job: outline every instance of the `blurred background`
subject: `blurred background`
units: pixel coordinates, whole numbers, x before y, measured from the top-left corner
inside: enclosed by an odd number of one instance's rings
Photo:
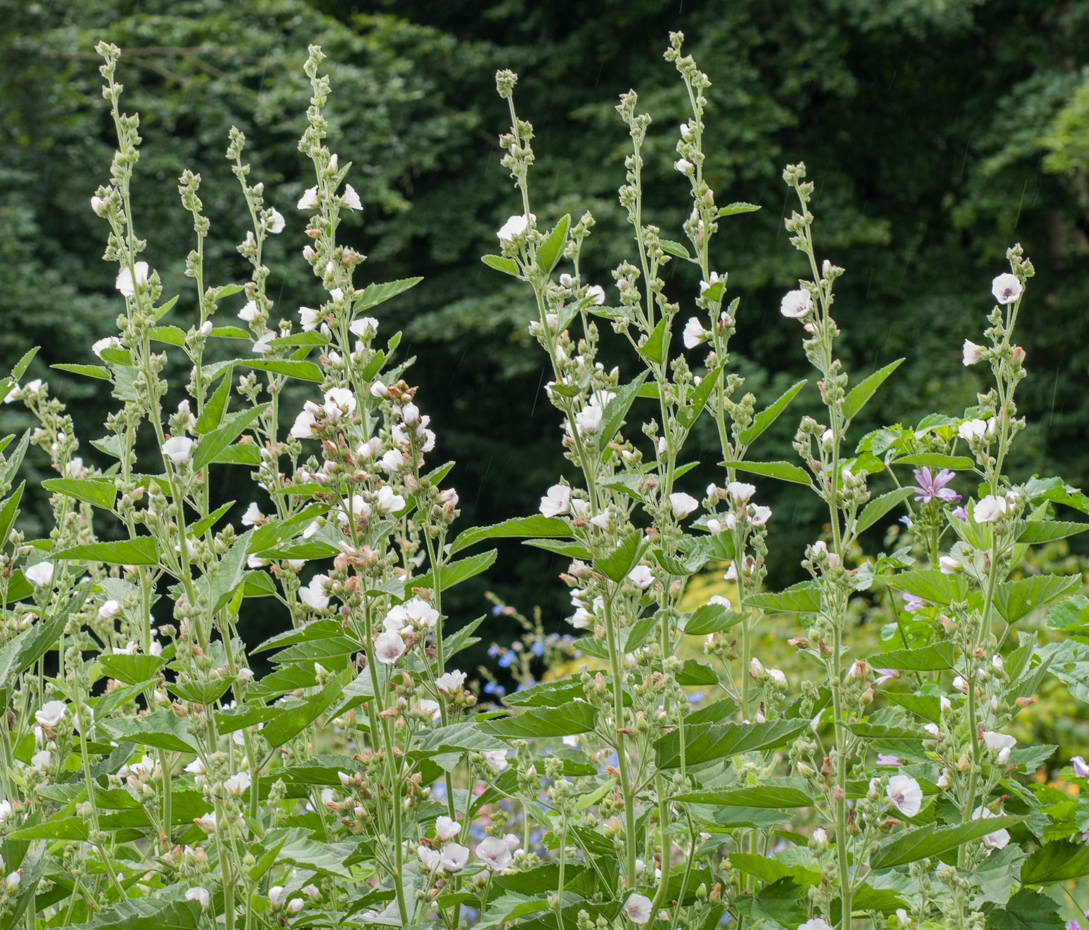
[[[98,383],[47,368],[55,362],[91,362],[91,342],[116,331],[115,268],[101,261],[106,232],[87,202],[107,176],[114,143],[92,46],[102,38],[122,46],[123,108],[140,112],[143,144],[135,181],[137,226],[169,295],[181,294],[172,322],[188,327],[196,301],[182,264],[194,238],[175,186],[182,169],[198,171],[212,231],[207,252],[212,283],[247,280],[236,246],[250,221],[224,153],[232,124],[245,132],[253,175],[289,224],[267,249],[275,318],[317,301],[316,282],[299,255],[306,238],[294,203],[311,180],[297,146],[310,90],[301,69],[309,42],[323,46],[332,80],[330,147],[355,164],[350,179],[367,205],[342,226],[343,237],[370,255],[362,281],[425,275],[425,283],[380,308],[384,330],[404,329],[401,353],[418,358],[409,374],[440,438],[432,463],[453,459],[465,527],[536,512],[539,497],[564,469],[558,418],[542,393],[543,357],[525,330],[533,310],[528,289],[481,265],[504,219],[521,208],[496,143],[509,118],[493,86],[497,67],[519,72],[518,112],[535,125],[534,209],[542,225],[591,209],[598,223],[583,253],[587,281],[611,287],[610,269],[633,252],[617,196],[629,139],[614,109],[618,94],[634,87],[654,119],[645,153],[649,219],[675,240],[688,207],[688,182],[671,168],[678,125],[689,113],[682,83],[661,54],[677,28],[710,79],[706,175],[720,204],[749,200],[763,210],[723,221],[713,260],[741,301],[731,363],[763,405],[808,371],[796,326],[778,315],[779,298],[805,270],[783,231],[785,163],[804,160],[814,181],[819,254],[848,269],[836,292],[843,353],[855,381],[896,358],[907,358],[856,426],[855,441],[882,422],[913,423],[932,410],[955,415],[974,402],[984,372],[960,365],[962,339],[982,340],[991,278],[1005,269],[1004,249],[1020,240],[1037,269],[1019,325],[1030,375],[1017,396],[1031,427],[1019,438],[1015,475],[1061,475],[1076,487],[1089,485],[1089,190],[1089,2],[1033,3],[1004,0],[386,0],[195,0],[1,0],[0,5],[0,356],[9,367],[30,346],[43,346],[27,377],[45,377],[84,427],[81,454],[90,462],[112,401]],[[451,593],[455,626],[490,609],[485,590],[526,612],[540,604],[544,630],[558,630],[570,608],[552,555],[510,543],[491,572]],[[802,551],[823,529],[815,499],[769,484],[759,494],[771,506],[772,587],[798,581]],[[798,415],[816,411],[817,391],[810,386],[752,452],[752,458],[786,458]],[[723,479],[715,436],[706,428],[690,442],[692,490]],[[244,509],[255,493],[246,469],[222,469],[217,494]],[[667,287],[686,319],[698,281],[673,262]],[[511,642],[520,632],[499,612],[484,629],[484,641]],[[261,641],[283,621],[264,613],[247,619],[247,640]],[[28,532],[44,531],[48,500],[24,500]],[[27,428],[28,416],[14,405],[0,410],[0,434]],[[624,346],[611,342],[604,357],[630,367]],[[872,551],[892,543],[886,526],[872,530]],[[302,386],[283,406],[289,422],[305,397]]]

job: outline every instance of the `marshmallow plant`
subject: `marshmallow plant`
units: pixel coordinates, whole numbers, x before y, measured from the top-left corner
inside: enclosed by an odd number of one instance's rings
[[[90,206],[108,228],[106,260],[117,264],[118,330],[90,347],[100,363],[57,366],[111,383],[116,404],[94,446],[110,465],[101,469],[78,455],[82,434],[42,380],[21,383],[33,352],[0,382],[0,399],[22,402],[41,425],[0,443],[0,647],[5,728],[0,733],[0,925],[105,927],[404,927],[646,928],[1061,927],[1054,903],[1036,889],[1089,874],[1081,806],[1031,777],[1056,747],[1018,746],[1008,725],[1049,672],[1086,697],[1089,600],[1072,592],[1081,577],[1025,574],[1025,550],[1086,528],[1056,519],[1057,505],[1089,512],[1089,500],[1056,478],[1016,484],[1006,474],[1025,354],[1012,339],[1032,266],[1015,246],[982,343],[965,342],[963,363],[989,365],[996,385],[968,412],[852,436],[851,423],[897,363],[853,383],[836,354],[834,283],[844,270],[817,260],[804,166],[784,172],[799,205],[786,224],[810,271],[782,300],[783,325],[800,325],[825,412],[803,420],[793,442],[800,461],[751,461],[749,449],[807,385],[803,380],[761,412],[728,364],[737,311],[710,247],[719,223],[757,207],[717,204],[703,172],[707,80],[674,36],[669,52],[691,102],[673,166],[691,183],[692,211],[674,241],[646,221],[641,170],[650,122],[632,91],[617,108],[633,140],[620,197],[633,229],[634,251],[608,284],[584,280],[579,261],[594,218],[538,229],[529,188],[532,128],[514,113],[512,72],[497,75],[513,124],[501,141],[521,199],[486,263],[532,287],[539,313],[531,328],[554,369],[548,388],[576,480],[543,488],[539,513],[451,535],[459,498],[429,458],[436,440],[391,336],[381,348],[373,309],[419,280],[357,286],[362,255],[336,241],[341,216],[363,205],[325,141],[328,86],[317,47],[305,67],[314,92],[299,150],[313,162],[316,183],[293,206],[268,204],[234,129],[227,148],[253,227],[237,250],[251,266],[246,284],[209,285],[199,176],[186,170],[178,185],[197,237],[184,269],[196,286],[197,318],[183,331],[133,224],[131,179],[139,157],[138,118],[121,113],[116,47],[98,46],[119,149]],[[491,565],[495,551],[465,552],[495,537],[520,537],[567,558],[574,643],[498,604],[527,631],[522,650],[559,662],[575,648],[591,662],[575,676],[530,683],[528,662],[506,661],[523,687],[484,714],[458,659],[480,621],[457,624],[444,612],[444,592]],[[828,505],[829,532],[803,553],[810,580],[778,593],[763,591],[772,513],[757,487],[769,478],[805,485]],[[279,314],[269,293],[265,245],[300,220],[311,243],[302,252],[327,296],[319,305]],[[54,526],[47,539],[27,540],[16,524],[23,487],[16,475],[31,442],[49,455]],[[763,615],[796,615],[792,645],[813,671],[801,681],[765,664],[753,649]],[[721,447],[720,477],[696,497],[684,448],[700,416],[709,416]],[[278,604],[291,629],[260,644],[242,643],[237,624],[247,598]],[[902,506],[909,531],[897,552],[861,558],[860,535]],[[597,357],[601,323],[627,340],[641,372],[630,382]],[[667,262],[691,262],[702,281],[688,315],[665,295]],[[861,610],[888,615],[880,655],[857,655],[850,620]],[[725,564],[730,593],[682,611],[689,579]],[[249,501],[217,500],[219,468],[248,468],[255,482]],[[168,352],[190,369],[187,385],[164,382]],[[1076,756],[1068,781],[1089,789],[1089,768]],[[249,665],[254,651],[270,655],[272,670],[259,679]],[[485,694],[504,694],[490,671]]]
[[[1057,504],[1089,513],[1089,499],[1056,479],[1015,482],[1005,472],[1012,441],[1024,425],[1014,401],[1026,354],[1012,339],[1032,267],[1017,245],[1007,253],[1011,270],[995,279],[985,344],[966,343],[959,363],[990,365],[995,385],[961,416],[930,415],[916,427],[893,426],[863,436],[851,425],[900,361],[856,380],[838,357],[833,288],[845,270],[818,258],[805,166],[789,165],[782,176],[797,203],[785,226],[809,270],[780,301],[785,325],[799,325],[824,413],[802,419],[794,439],[795,461],[750,461],[749,448],[807,384],[803,380],[761,412],[728,361],[737,310],[711,243],[721,221],[758,208],[745,202],[719,207],[703,173],[707,77],[683,51],[679,33],[666,54],[682,78],[692,114],[680,127],[675,168],[690,181],[692,207],[676,240],[648,222],[641,176],[650,121],[630,91],[617,108],[632,137],[620,199],[633,231],[633,255],[615,269],[609,289],[583,278],[580,261],[594,222],[591,214],[539,226],[531,194],[532,126],[515,113],[513,72],[497,73],[498,93],[510,103],[511,131],[500,138],[520,200],[484,263],[529,285],[539,313],[529,327],[553,366],[546,391],[562,422],[564,451],[579,477],[541,490],[541,524],[504,525],[509,534],[540,527],[532,544],[571,558],[562,578],[571,590],[576,645],[600,670],[537,685],[510,696],[527,735],[563,737],[546,762],[524,747],[517,755],[518,794],[553,864],[537,866],[536,906],[553,910],[548,926],[605,927],[929,927],[1062,927],[1056,904],[1038,887],[1089,874],[1082,819],[1032,778],[1057,747],[1019,746],[1005,730],[1050,669],[1085,695],[1087,661],[1080,641],[1051,635],[1037,641],[1045,605],[1049,629],[1089,634],[1089,600],[1074,595],[1082,576],[1025,574],[1026,549],[1089,528],[1056,519]],[[762,592],[771,512],[759,495],[768,478],[808,487],[827,507],[828,532],[807,548],[801,564],[811,579],[777,593]],[[754,632],[766,612],[797,617],[790,643],[812,671],[797,681],[754,655]],[[699,417],[709,416],[721,443],[721,477],[697,498],[686,481],[685,443]],[[732,593],[682,611],[685,588],[694,573],[724,562]],[[860,556],[864,532],[900,509],[908,531],[894,553]],[[690,316],[668,294],[662,268],[671,260],[693,264],[701,280]],[[628,382],[599,353],[600,324],[627,339],[638,374]],[[850,636],[860,610],[888,618],[877,655],[858,655]],[[509,897],[492,897],[482,911],[486,923],[509,918]],[[707,661],[681,657],[685,638],[699,636]],[[689,687],[714,695],[693,709]],[[1089,769],[1065,772],[1084,788]]]

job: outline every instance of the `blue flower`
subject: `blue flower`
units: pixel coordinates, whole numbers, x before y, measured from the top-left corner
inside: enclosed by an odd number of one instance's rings
[[[514,661],[516,656],[514,652],[508,650],[502,654],[498,661],[498,665],[502,668],[508,668]]]
[[[538,641],[533,643],[532,647],[532,651],[536,656],[540,657],[544,655],[545,649],[544,644]]]

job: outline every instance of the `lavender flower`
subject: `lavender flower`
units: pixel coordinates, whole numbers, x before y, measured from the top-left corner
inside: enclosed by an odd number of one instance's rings
[[[934,476],[929,467],[925,466],[920,469],[913,470],[918,486],[912,488],[918,493],[914,500],[928,504],[931,500],[939,500],[945,502],[960,501],[961,497],[950,488],[945,487],[955,476],[955,472],[949,469],[942,469]]]

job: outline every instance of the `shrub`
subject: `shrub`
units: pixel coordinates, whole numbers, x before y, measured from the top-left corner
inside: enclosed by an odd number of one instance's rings
[[[263,247],[287,222],[252,180],[237,129],[227,148],[254,227],[238,249],[254,269],[245,286],[208,284],[202,245],[208,231],[196,175],[185,171],[178,187],[198,240],[185,265],[199,296],[199,319],[186,331],[163,320],[171,309],[132,222],[130,185],[139,153],[138,119],[121,113],[116,47],[98,45],[119,144],[108,182],[93,197],[125,304],[116,335],[94,344],[102,364],[62,367],[111,382],[118,403],[94,447],[117,462],[102,470],[81,459],[76,425],[41,381],[19,384],[30,357],[17,364],[0,395],[25,402],[41,426],[3,449],[3,663],[8,729],[2,745],[3,926],[169,927],[380,926],[659,927],[1062,927],[1057,905],[1036,889],[1089,874],[1083,805],[1031,777],[1056,747],[1020,746],[1004,730],[1050,673],[1082,697],[1089,612],[1080,575],[1033,572],[1027,551],[1087,528],[1058,518],[1061,507],[1089,513],[1089,499],[1057,478],[1011,482],[1003,464],[1020,429],[1014,393],[1026,373],[1013,335],[1033,266],[1014,245],[981,346],[965,342],[963,364],[989,364],[995,386],[961,416],[938,414],[847,441],[853,419],[900,363],[852,380],[837,357],[833,287],[845,270],[818,259],[805,165],[789,165],[782,176],[798,202],[785,225],[810,270],[780,306],[802,329],[826,421],[803,417],[793,443],[798,461],[750,461],[749,449],[805,388],[803,380],[761,412],[728,361],[738,304],[713,266],[711,244],[720,223],[758,208],[742,202],[719,207],[702,174],[706,79],[673,35],[668,53],[687,89],[693,115],[680,129],[676,169],[691,181],[692,211],[677,242],[644,220],[641,168],[650,120],[631,91],[617,107],[633,138],[620,197],[634,231],[634,256],[617,267],[610,292],[579,275],[593,217],[538,228],[529,192],[533,129],[514,112],[515,74],[496,75],[513,124],[501,140],[522,203],[484,263],[532,287],[540,315],[530,327],[554,368],[546,393],[562,419],[564,451],[580,479],[547,488],[538,514],[451,534],[459,497],[428,457],[436,442],[392,335],[381,349],[373,309],[419,279],[356,286],[361,254],[336,242],[341,212],[362,207],[337,156],[323,144],[329,87],[316,46],[305,68],[314,92],[300,149],[314,164],[316,184],[298,201],[312,242],[303,253],[329,298],[271,329]],[[567,558],[574,643],[517,614],[532,650],[556,666],[577,650],[582,668],[537,684],[519,659],[519,689],[484,711],[458,662],[480,620],[453,629],[442,594],[490,565],[496,553],[465,551],[498,537],[517,537]],[[745,475],[806,486],[828,507],[828,532],[803,553],[810,580],[779,592],[762,592],[771,513]],[[14,479],[30,442],[50,454],[55,525],[49,539],[27,541],[15,527],[21,491]],[[685,490],[684,442],[705,415],[721,439],[722,479],[697,497]],[[272,598],[291,615],[292,629],[256,647],[241,642],[235,624],[244,598]],[[220,465],[249,467],[260,490],[234,529],[211,475]],[[798,659],[790,674],[764,665],[754,646],[763,616],[775,615]],[[685,325],[662,274],[670,260],[695,263],[703,281]],[[640,373],[628,380],[599,359],[601,320],[631,346]],[[731,594],[684,600],[689,581],[713,563],[727,563]],[[869,528],[886,524],[906,508],[895,552],[862,555]],[[857,615],[884,616],[879,653],[861,656],[852,635]],[[184,397],[162,379],[166,346],[192,365]],[[288,378],[321,388],[296,416],[279,405]],[[243,293],[242,328],[213,322],[219,303]],[[209,339],[246,345],[245,357],[207,362]],[[249,658],[272,650],[273,670],[257,680]],[[1089,769],[1079,757],[1062,774],[1084,788]],[[636,409],[655,414],[634,431]]]

